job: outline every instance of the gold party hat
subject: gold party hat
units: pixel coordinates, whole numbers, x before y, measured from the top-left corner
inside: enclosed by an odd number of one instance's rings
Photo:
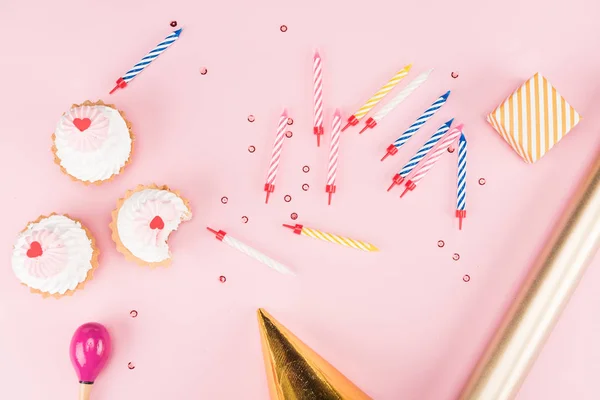
[[[272,400],[365,400],[372,399],[336,369],[288,330],[263,309],[258,309],[259,326],[269,389]]]

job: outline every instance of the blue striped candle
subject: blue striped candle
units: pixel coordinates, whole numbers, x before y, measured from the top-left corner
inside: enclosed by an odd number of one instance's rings
[[[110,93],[111,94],[118,88],[123,88],[149,65],[153,61],[171,45],[178,39],[183,29],[178,29],[170,34],[146,55],[119,79],[115,87]]]
[[[463,132],[459,138],[458,149],[458,157],[457,180],[457,198],[456,217],[459,218],[459,229],[462,229],[462,221],[466,216],[466,172],[467,142]]]
[[[451,92],[448,91],[433,102],[430,107],[425,110],[422,115],[418,117],[416,121],[397,139],[388,147],[386,155],[380,160],[382,161],[390,155],[393,155],[397,153],[397,149],[401,147],[405,143],[434,115],[446,102]]]
[[[399,174],[403,177],[406,177],[414,168],[425,156],[430,149],[438,142],[440,138],[444,136],[446,132],[450,129],[453,119],[451,119],[441,126],[438,129],[430,138],[405,165],[401,170]]]
[[[402,183],[406,177],[425,156],[446,133],[450,128],[454,119],[451,119],[438,128],[438,130],[434,133],[408,162],[404,166],[399,173],[394,176],[392,185],[388,189],[389,192],[394,186]]]

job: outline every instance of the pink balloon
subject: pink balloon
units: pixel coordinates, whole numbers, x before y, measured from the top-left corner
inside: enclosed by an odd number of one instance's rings
[[[111,347],[110,335],[105,327],[98,323],[86,323],[78,328],[75,332],[71,341],[70,348],[70,355],[71,361],[77,373],[80,383],[86,383],[90,384],[94,382],[98,375],[105,365],[110,355]]]

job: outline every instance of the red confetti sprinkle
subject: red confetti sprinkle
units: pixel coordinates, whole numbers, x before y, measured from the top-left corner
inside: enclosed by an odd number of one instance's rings
[[[242,216],[241,219],[242,223],[248,223],[249,220],[247,216]]]
[[[206,67],[204,67],[200,69],[200,73],[203,75],[206,75],[207,73],[208,72]]]
[[[128,368],[131,370],[135,369],[135,364],[133,362],[129,362],[128,364]]]
[[[254,145],[253,147],[252,145],[248,147],[248,151],[251,153],[254,153],[256,149]]]
[[[247,119],[250,122],[254,122],[255,120],[255,116],[253,115],[249,115]]]
[[[460,255],[458,253],[454,253],[452,257],[452,259],[456,261],[460,259]]]
[[[286,32],[288,28],[287,27],[286,25],[281,25],[280,27],[280,31],[282,32]]]
[[[292,220],[296,220],[298,218],[298,214],[296,213],[292,213],[290,216],[290,217]]]
[[[291,118],[288,118],[287,121],[287,125],[292,125],[294,122],[295,121]]]
[[[171,27],[176,27],[177,25],[177,21],[171,21],[170,24]]]
[[[450,153],[453,153],[455,151],[454,147],[450,146],[452,147],[448,147],[447,151]]]
[[[227,204],[228,202],[228,198],[224,196],[224,197],[221,198],[221,202],[224,204]]]
[[[292,198],[290,195],[285,195],[284,197],[284,201],[287,202],[291,202]]]
[[[483,185],[482,186],[486,184],[486,179],[484,178],[480,178],[479,181],[479,185]]]
[[[226,277],[224,276],[220,276],[219,279],[221,283],[225,283],[226,281]]]
[[[309,190],[309,186],[308,184],[304,184],[303,183],[302,188],[304,191],[308,191]]]
[[[444,247],[445,243],[443,240],[439,240],[437,243],[437,246],[441,248]]]
[[[285,134],[285,135],[287,138],[291,138],[293,136],[293,132],[291,131],[287,131]]]
[[[463,277],[463,281],[465,282],[469,282],[470,280],[470,276],[468,275],[464,275]]]
[[[456,72],[452,72],[451,75],[451,77],[455,79],[459,77],[459,74]]]
[[[136,318],[138,316],[138,312],[136,310],[132,310],[130,311],[130,315],[132,318]]]
[[[308,173],[310,171],[310,167],[308,166],[304,166],[302,169],[303,172]]]

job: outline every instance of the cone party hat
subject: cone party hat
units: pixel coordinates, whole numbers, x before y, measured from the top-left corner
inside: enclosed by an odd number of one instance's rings
[[[271,400],[369,400],[372,399],[347,378],[282,325],[263,309],[258,309],[258,316],[263,352]]]

